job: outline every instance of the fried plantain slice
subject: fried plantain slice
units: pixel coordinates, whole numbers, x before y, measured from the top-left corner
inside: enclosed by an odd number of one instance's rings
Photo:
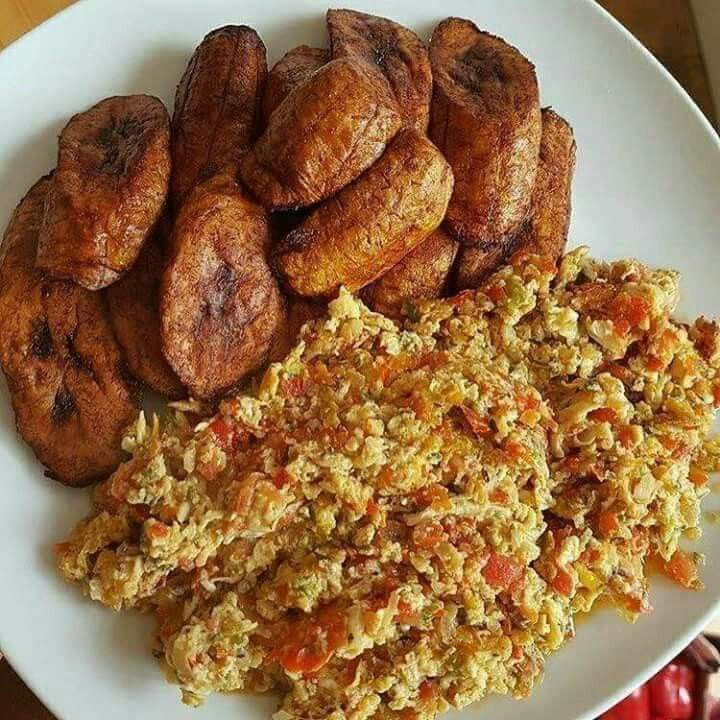
[[[524,251],[545,255],[556,261],[561,257],[566,246],[571,216],[571,191],[576,159],[576,144],[571,126],[560,116],[548,107],[542,110],[542,134],[540,150],[540,161],[536,183],[533,192],[530,214],[519,233],[515,245],[516,251]]]
[[[154,390],[172,399],[179,399],[185,395],[184,387],[162,354],[160,334],[159,299],[160,282],[165,264],[164,260],[165,228],[157,232],[145,245],[137,261],[126,275],[107,289],[106,294],[112,324],[115,335],[124,352],[128,368],[133,375]]]
[[[16,209],[5,233],[0,251],[0,364],[7,379],[18,430],[47,469],[47,474],[67,485],[85,485],[110,473],[123,459],[121,441],[124,429],[135,417],[137,410],[134,389],[123,374],[121,353],[113,335],[102,295],[88,291],[70,282],[50,279],[34,267],[43,208],[52,181],[46,176],[34,185]]]
[[[340,9],[330,9],[327,13],[327,26],[333,59],[343,57],[360,58],[378,67],[388,80],[399,107],[405,125],[414,128],[423,133],[427,131],[432,90],[432,74],[428,51],[421,39],[409,29],[389,19],[352,10]]]
[[[501,244],[483,245],[475,247],[461,247],[457,259],[454,275],[454,291],[477,288],[481,285],[485,278],[511,255],[515,247],[515,239],[513,238]]]
[[[348,59],[339,59],[324,65],[303,84],[291,92],[274,112],[264,133],[240,162],[240,177],[265,208],[274,210],[295,208],[313,204],[331,196],[366,170],[383,152],[387,143],[397,132],[401,123],[400,115],[387,83],[378,70],[366,64]]]
[[[329,61],[329,50],[302,45],[288,51],[273,67],[268,74],[264,92],[262,105],[264,122],[266,126],[272,113],[292,90],[302,84],[314,73]]]
[[[177,88],[172,125],[172,149],[173,169],[171,183],[172,206],[177,212],[186,194],[197,184],[217,172],[226,164],[237,166],[241,154],[255,138],[259,128],[262,96],[267,74],[266,48],[257,33],[250,27],[229,25],[210,32],[196,49]]]
[[[60,134],[57,166],[45,200],[45,213],[40,230],[37,259],[38,267],[56,278],[72,280],[89,289],[97,290],[115,282],[135,261],[145,240],[161,214],[167,195],[170,172],[169,119],[164,106],[158,99],[145,95],[110,97],[72,118]]]
[[[282,297],[265,257],[269,242],[268,219],[263,209],[247,198],[228,171],[219,174],[199,185],[190,193],[176,219],[171,240],[171,255],[161,281],[160,308],[162,348],[168,362],[194,397],[201,399],[215,398],[231,390],[264,363],[283,313]]]
[[[408,300],[420,298],[439,298],[444,289],[458,249],[458,243],[440,226],[426,239],[385,274],[362,291],[362,298],[370,308],[395,319],[402,319],[404,305]]]
[[[283,321],[280,325],[273,341],[269,355],[268,362],[279,362],[283,360],[297,343],[299,339],[300,332],[305,323],[322,318],[327,313],[327,303],[320,301],[312,301],[292,296],[286,299],[286,307]]]
[[[381,276],[400,261],[438,227],[444,216],[453,186],[452,171],[442,155],[432,143],[414,129],[404,129],[395,138],[380,159],[356,181],[316,209],[277,246],[275,258],[277,267],[287,283],[297,294],[308,297],[331,296],[343,285],[353,292]]]
[[[433,99],[431,109],[430,136],[450,162],[456,178],[455,191],[449,207],[446,222],[455,236],[465,245],[502,244],[517,231],[528,213],[538,165],[541,125],[538,87],[534,66],[515,48],[498,38],[480,30],[471,21],[449,17],[439,24],[433,32],[430,50],[434,81]]]

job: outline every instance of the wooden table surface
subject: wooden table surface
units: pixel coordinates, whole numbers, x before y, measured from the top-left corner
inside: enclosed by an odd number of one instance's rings
[[[703,61],[700,52],[693,18],[687,0],[598,0],[633,32],[658,58],[680,82],[712,121],[716,118]],[[0,0],[0,48],[5,47],[18,37],[71,3],[73,0]],[[53,716],[39,703],[6,662],[0,663],[0,717],[4,720],[53,720]]]

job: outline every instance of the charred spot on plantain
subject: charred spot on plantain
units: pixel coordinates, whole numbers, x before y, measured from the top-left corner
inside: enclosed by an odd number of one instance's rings
[[[116,175],[123,175],[127,169],[128,160],[132,158],[132,146],[137,139],[142,137],[142,127],[137,118],[129,117],[123,117],[113,120],[112,124],[101,127],[97,136],[97,143],[104,150],[105,154],[100,169]]]
[[[46,359],[51,356],[54,350],[52,337],[49,326],[45,318],[38,318],[33,323],[30,341],[30,351],[33,356],[39,359]]]
[[[76,405],[71,395],[65,387],[63,387],[57,391],[55,396],[52,411],[52,419],[57,424],[63,424],[69,420],[76,411]]]
[[[65,337],[65,348],[70,361],[70,365],[74,368],[83,371],[95,379],[95,373],[91,362],[78,351],[74,343],[74,334],[67,334]]]

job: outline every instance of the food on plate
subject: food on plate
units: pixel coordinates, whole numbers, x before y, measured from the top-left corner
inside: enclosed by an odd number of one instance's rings
[[[48,475],[67,485],[84,485],[109,475],[123,458],[121,439],[127,427],[136,417],[137,409],[134,393],[123,372],[121,354],[113,335],[102,296],[84,289],[70,282],[51,279],[34,267],[44,205],[53,180],[45,176],[31,188],[14,212],[0,248],[0,364],[7,380],[18,431],[46,467]]]
[[[257,199],[268,209],[290,209],[313,204],[331,196],[356,178],[379,158],[388,143],[400,128],[401,120],[396,103],[383,76],[375,67],[350,59],[338,59],[324,65],[285,98],[273,113],[264,132],[240,162],[240,176]]]
[[[327,26],[333,60],[341,57],[358,58],[376,66],[386,76],[397,102],[405,125],[424,133],[428,127],[430,102],[432,93],[432,73],[427,49],[421,39],[409,29],[389,19],[347,9],[330,9],[327,13]]]
[[[71,280],[91,290],[101,289],[114,282],[132,265],[161,213],[166,200],[170,175],[169,120],[165,107],[158,99],[147,95],[109,97],[72,118],[60,133],[57,166],[48,189],[37,249],[37,266],[53,277]]]
[[[327,311],[327,303],[320,301],[313,301],[292,296],[287,298],[284,318],[279,324],[278,330],[272,344],[268,358],[269,362],[279,362],[283,360],[299,340],[302,327],[311,320],[317,320],[323,317]]]
[[[160,283],[164,268],[165,240],[165,230],[161,229],[156,236],[146,243],[137,261],[126,275],[107,289],[106,294],[113,330],[122,349],[130,372],[137,378],[159,393],[173,399],[183,397],[185,393],[183,385],[166,360],[162,352],[160,333],[159,299]]]
[[[708,491],[707,473],[719,465],[720,442],[709,438],[719,397],[720,333],[716,323],[677,324],[671,318],[679,296],[675,272],[649,269],[635,261],[596,262],[581,248],[564,257],[559,269],[545,257],[522,256],[497,271],[482,288],[449,299],[419,300],[403,327],[370,310],[344,290],[329,305],[329,317],[305,327],[301,340],[284,361],[270,366],[255,391],[222,401],[218,414],[199,422],[191,406],[161,426],[141,417],[124,441],[133,456],[96,490],[97,508],[56,548],[59,571],[94,599],[113,608],[140,608],[157,616],[156,654],[181,688],[184,701],[196,705],[214,691],[279,689],[284,695],[277,717],[287,720],[321,717],[413,717],[429,720],[450,707],[463,707],[489,694],[528,695],[542,674],[546,658],[574,635],[574,620],[602,599],[631,620],[648,610],[648,572],[654,563],[687,588],[700,586],[696,557],[679,547],[681,535],[699,535],[700,503]]]
[[[160,322],[163,353],[174,371],[195,398],[210,399],[229,391],[264,363],[282,315],[283,303],[277,283],[266,260],[269,237],[268,219],[263,209],[247,197],[228,171],[219,174],[199,185],[188,195],[176,219],[172,235],[170,256],[162,278],[160,294]]]
[[[458,249],[458,243],[440,226],[425,240],[380,278],[362,290],[363,301],[372,309],[394,319],[402,318],[408,302],[414,299],[440,297],[444,290]]]
[[[404,129],[394,139],[380,159],[356,181],[317,208],[295,230],[291,231],[277,248],[275,258],[276,264],[285,281],[297,294],[308,297],[330,296],[343,285],[353,291],[370,283],[395,265],[438,227],[444,216],[453,186],[453,177],[449,165],[435,146],[414,129]]]
[[[267,73],[266,48],[256,32],[250,27],[229,25],[215,30],[208,34],[194,52],[177,89],[172,124],[172,150],[173,168],[171,184],[172,204],[177,212],[189,190],[227,165],[236,167],[242,154],[258,133],[263,89]]]
[[[440,23],[433,32],[430,49],[434,82],[429,134],[452,166],[456,182],[446,221],[455,236],[466,245],[498,245],[508,240],[519,228],[528,213],[537,171],[541,132],[541,121],[538,86],[534,66],[516,49],[497,37],[481,31],[471,21],[449,17]]]
[[[268,74],[263,97],[263,115],[266,126],[272,113],[292,90],[302,84],[316,71],[330,60],[329,50],[302,45],[290,50],[275,64]]]
[[[542,113],[542,132],[538,171],[528,218],[521,228],[514,241],[515,249],[538,254],[544,254],[556,260],[561,257],[566,245],[570,223],[571,211],[571,190],[576,158],[576,145],[571,126],[560,116],[549,108],[543,108]]]

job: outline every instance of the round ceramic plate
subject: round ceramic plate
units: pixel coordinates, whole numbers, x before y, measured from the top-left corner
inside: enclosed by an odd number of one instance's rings
[[[467,17],[520,48],[537,66],[543,104],[555,107],[574,127],[579,148],[571,239],[603,257],[637,256],[648,263],[679,268],[683,275],[682,313],[716,315],[720,310],[718,219],[720,191],[720,144],[713,130],[678,85],[634,39],[590,0],[354,0],[353,7],[389,16],[428,37],[435,23],[449,14]],[[88,601],[55,575],[51,548],[88,509],[88,492],[66,489],[43,477],[42,469],[15,433],[4,382],[0,402],[0,647],[38,696],[61,720],[111,720],[173,718],[208,719],[269,718],[276,699],[239,696],[212,697],[199,711],[180,706],[178,689],[166,683],[149,652],[149,623],[133,614],[116,614]],[[70,115],[109,95],[142,92],[159,95],[171,109],[175,86],[194,47],[209,29],[228,23],[246,23],[258,29],[273,59],[299,43],[325,44],[324,15],[327,0],[145,0],[141,2],[85,1],[71,7],[0,54],[0,222],[3,226],[28,187],[54,164],[57,134]],[[697,549],[707,554],[704,592],[689,593],[657,579],[651,594],[656,610],[631,628],[611,611],[599,612],[580,624],[576,638],[548,662],[545,681],[528,701],[490,700],[449,716],[468,718],[567,720],[597,715],[672,656],[711,618],[720,595],[720,529],[708,528]]]

